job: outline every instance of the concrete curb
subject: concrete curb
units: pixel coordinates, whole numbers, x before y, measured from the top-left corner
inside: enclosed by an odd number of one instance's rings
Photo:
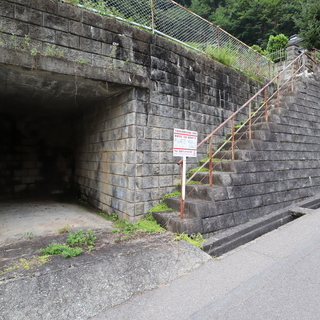
[[[103,310],[121,304],[132,296],[157,287],[162,286],[209,261],[211,257],[196,247],[184,241],[172,241],[172,235],[167,233],[162,235],[156,235],[142,239],[116,245],[107,245],[100,249],[89,254],[67,259],[57,256],[53,257],[50,264],[45,264],[37,269],[26,270],[18,274],[5,276],[0,283],[0,320],[28,319],[32,320],[59,319],[86,319],[99,313]]]

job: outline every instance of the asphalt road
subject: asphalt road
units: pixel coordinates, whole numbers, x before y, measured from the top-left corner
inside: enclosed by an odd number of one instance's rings
[[[255,319],[282,319],[320,319],[320,209],[310,214],[306,215],[235,250],[217,259],[210,260],[195,270],[171,282],[165,286],[135,296],[121,305],[107,309],[90,319],[98,320],[121,319],[141,320],[190,319],[194,320],[217,319]]]

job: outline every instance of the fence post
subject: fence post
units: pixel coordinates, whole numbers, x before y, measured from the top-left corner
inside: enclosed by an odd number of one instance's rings
[[[211,135],[209,143],[209,185],[211,186],[213,185],[213,181],[212,176],[213,176],[212,172],[213,168],[212,161],[212,141],[213,137]]]
[[[265,111],[265,117],[267,123],[268,121],[268,100],[267,102],[268,98],[267,93],[267,89],[266,87],[264,91],[264,95]]]
[[[235,135],[234,120],[234,115],[232,118],[232,124],[231,122],[232,128],[231,132],[232,134],[232,144],[231,149],[232,147],[231,151],[232,149],[232,160],[235,160],[235,153],[234,149],[235,139]]]
[[[182,160],[181,177],[181,194],[180,211],[180,219],[184,219],[185,198],[185,194],[186,176],[186,157],[184,156]]]
[[[293,93],[294,90],[294,64],[292,64],[291,69],[291,89]]]
[[[217,37],[218,45],[218,49],[220,49],[220,27],[219,26],[217,27],[218,31]]]
[[[250,102],[249,105],[249,138],[251,141],[252,137],[252,102]]]
[[[155,20],[154,13],[155,13],[154,8],[154,1],[157,1],[155,0],[150,0],[151,10],[151,16],[152,22],[151,20],[152,26],[151,25],[152,30],[152,34],[154,34],[155,25],[154,20]]]
[[[279,76],[277,76],[277,107],[280,107],[280,94],[279,90],[280,86],[279,81]]]

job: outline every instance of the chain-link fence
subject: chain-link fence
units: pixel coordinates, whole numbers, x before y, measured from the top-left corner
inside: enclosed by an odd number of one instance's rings
[[[280,49],[265,55],[267,58],[271,60],[275,63],[288,60],[287,59],[287,55],[286,48],[281,48],[283,49]]]
[[[171,0],[107,0],[101,1],[97,0],[86,2],[81,0],[82,5],[93,8],[101,13],[112,16],[148,30],[156,34],[164,36],[191,48],[204,53],[221,62],[231,66],[251,75],[266,78],[271,78],[273,71],[273,62],[261,55],[245,44],[215,25],[211,23]]]

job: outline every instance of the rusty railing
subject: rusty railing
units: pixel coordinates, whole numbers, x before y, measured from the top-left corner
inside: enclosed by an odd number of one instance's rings
[[[201,182],[207,177],[209,177],[209,185],[213,186],[213,172],[217,164],[212,163],[216,155],[222,151],[224,154],[218,158],[222,160],[231,152],[231,160],[235,160],[235,148],[237,143],[244,135],[248,133],[248,138],[252,140],[252,126],[258,121],[260,117],[265,116],[265,122],[268,122],[268,110],[272,107],[280,107],[280,96],[284,89],[290,91],[294,91],[295,86],[295,82],[299,75],[307,70],[314,71],[320,59],[320,51],[318,51],[318,57],[314,51],[312,54],[302,53],[252,97],[215,129],[204,139],[197,145],[198,149],[206,143],[208,143],[208,157],[203,163],[185,182],[181,184],[181,188],[185,188],[185,184],[187,184],[208,165],[209,170],[203,174]],[[228,125],[231,127],[231,132],[230,137],[221,144],[216,151],[213,151],[213,136]],[[182,191],[180,210],[180,218],[184,218],[184,208],[185,198],[189,196],[195,189],[194,187],[187,195]],[[246,113],[248,119],[235,129],[236,115]],[[259,105],[259,98],[261,101],[261,105],[253,110],[253,104]],[[271,87],[274,93],[267,94]],[[184,160],[180,160],[177,164],[182,164]],[[231,144],[228,150],[224,149]]]

